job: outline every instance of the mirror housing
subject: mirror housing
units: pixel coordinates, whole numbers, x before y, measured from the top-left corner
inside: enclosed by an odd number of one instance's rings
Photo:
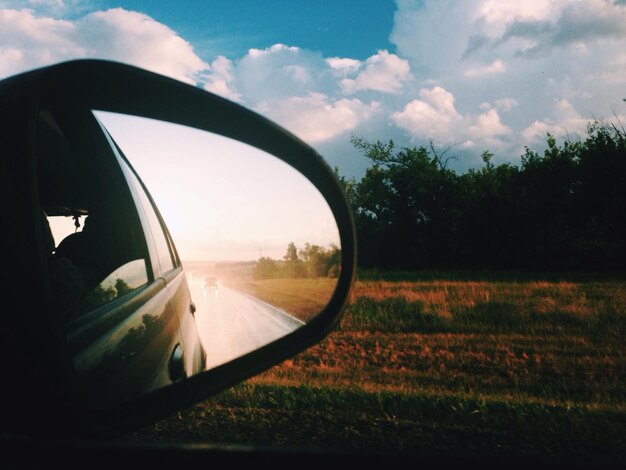
[[[2,125],[4,152],[2,176],[2,196],[7,205],[9,264],[16,269],[3,283],[7,305],[17,305],[3,326],[2,347],[11,363],[7,371],[10,383],[3,387],[3,417],[8,428],[3,431],[63,436],[110,436],[133,429],[204,399],[264,370],[318,342],[335,327],[346,304],[355,275],[356,257],[356,240],[352,213],[341,186],[329,166],[312,148],[271,121],[237,104],[190,85],[131,66],[101,60],[77,60],[39,69],[0,81],[0,121]],[[149,118],[195,128],[228,137],[262,150],[285,162],[307,178],[327,201],[337,224],[341,245],[341,268],[334,293],[324,310],[305,326],[263,347],[215,368],[152,392],[143,397],[103,411],[94,410],[88,406],[76,385],[75,375],[62,329],[51,313],[49,286],[45,271],[45,252],[32,246],[39,246],[43,230],[37,218],[38,206],[35,153],[33,139],[37,113],[43,103],[62,113],[66,110],[96,110]],[[20,295],[26,285],[29,292],[26,299]]]

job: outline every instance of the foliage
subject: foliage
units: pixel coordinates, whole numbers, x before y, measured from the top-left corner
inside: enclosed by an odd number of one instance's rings
[[[123,279],[117,278],[113,286],[110,286],[106,288],[101,284],[98,285],[88,294],[79,307],[80,310],[87,311],[98,307],[125,295],[133,290]]]
[[[278,277],[279,269],[277,263],[272,259],[268,257],[260,257],[253,269],[253,274],[256,279],[269,279]]]
[[[493,164],[494,153],[486,151],[482,155],[484,166],[459,175],[448,168],[442,154],[437,153],[434,146],[396,149],[393,141],[372,143],[353,136],[352,142],[372,163],[360,180],[345,178],[338,174],[354,212],[359,243],[359,263],[361,267],[408,269],[480,269],[552,271],[585,271],[622,270],[626,261],[626,187],[626,131],[615,126],[594,122],[589,125],[585,139],[579,141],[567,140],[559,146],[554,136],[547,134],[547,149],[541,154],[526,148],[518,166],[509,163]]]
[[[290,242],[282,261],[276,261],[268,257],[261,257],[256,263],[253,269],[253,277],[256,279],[267,279],[284,278],[291,279],[325,277],[337,277],[339,270],[341,251],[336,245],[332,244],[327,248],[315,244],[305,243],[304,248],[298,249],[294,242]]]

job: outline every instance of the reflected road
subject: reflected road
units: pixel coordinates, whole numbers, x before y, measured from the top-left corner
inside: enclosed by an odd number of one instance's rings
[[[187,279],[193,301],[197,309],[195,315],[200,337],[207,354],[207,369],[213,368],[267,344],[293,331],[305,323],[268,304],[248,295],[226,287],[219,283],[217,288],[205,288],[203,280],[188,274]]]

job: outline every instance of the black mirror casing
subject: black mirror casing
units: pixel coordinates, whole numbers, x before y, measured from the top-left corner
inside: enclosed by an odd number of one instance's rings
[[[3,146],[2,169],[2,196],[7,216],[5,226],[9,268],[3,277],[5,312],[2,330],[2,348],[6,362],[1,408],[5,433],[53,435],[57,437],[115,435],[135,428],[188,406],[258,373],[314,344],[328,334],[337,323],[346,304],[355,273],[356,257],[356,240],[352,214],[342,189],[329,166],[315,151],[291,134],[267,119],[239,105],[200,89],[154,73],[123,64],[96,60],[78,60],[36,70],[0,81],[0,120]],[[43,237],[39,214],[33,138],[37,113],[43,103],[58,110],[106,111],[160,120],[219,134],[261,149],[289,164],[312,182],[326,200],[336,220],[341,244],[341,269],[334,294],[322,312],[304,327],[270,344],[216,368],[153,392],[139,399],[105,411],[96,411],[87,406],[77,387],[72,364],[66,349],[64,333],[50,313],[50,287],[47,279],[45,253],[39,248]]]

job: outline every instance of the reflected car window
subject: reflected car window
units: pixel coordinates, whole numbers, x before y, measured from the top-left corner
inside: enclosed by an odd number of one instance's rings
[[[149,237],[154,245],[159,266],[153,266],[155,277],[173,269],[174,265],[168,241],[162,227],[158,216],[155,211],[149,198],[134,173],[130,170],[125,162],[121,159],[119,159],[120,164],[133,186],[138,197],[141,210],[145,216],[151,237]]]
[[[110,274],[89,293],[78,309],[79,312],[86,312],[94,309],[123,296],[148,283],[148,276],[145,261],[144,259],[136,259],[118,268]]]

